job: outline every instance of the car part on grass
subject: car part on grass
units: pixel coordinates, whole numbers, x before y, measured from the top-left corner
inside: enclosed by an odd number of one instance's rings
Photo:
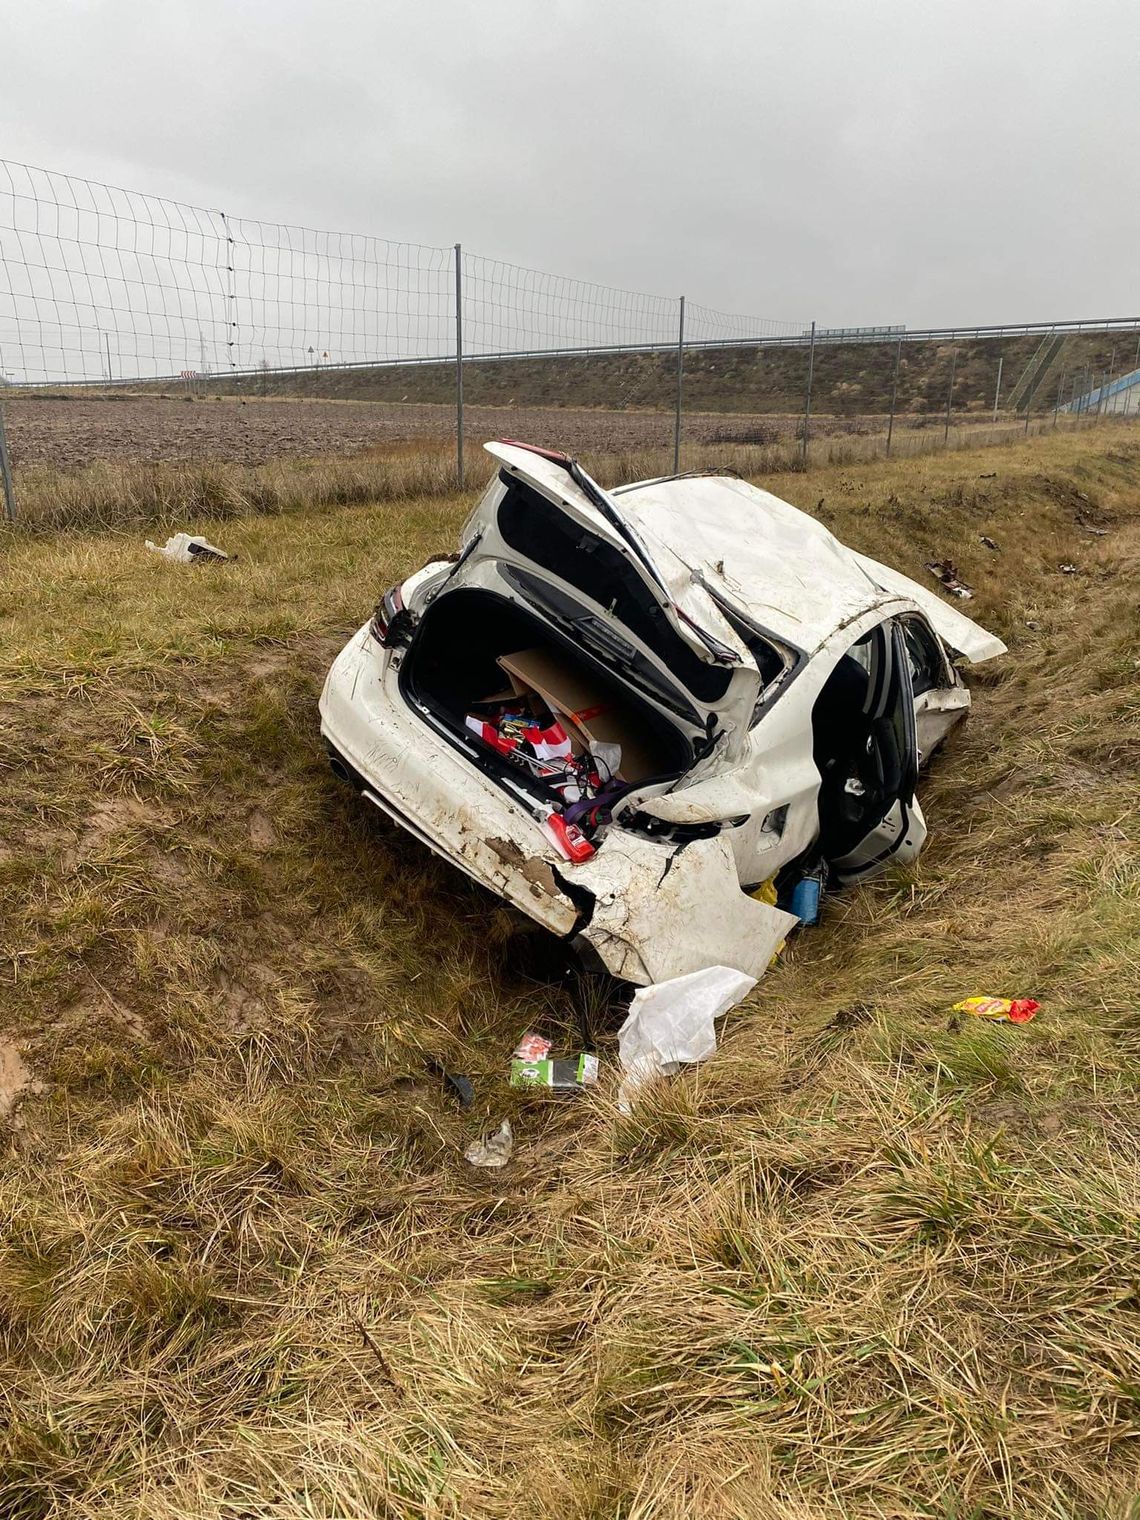
[[[513,1148],[513,1136],[509,1120],[504,1120],[498,1130],[487,1139],[474,1142],[467,1147],[464,1153],[465,1159],[471,1164],[478,1167],[496,1169],[501,1168],[509,1162]]]
[[[704,1061],[716,1051],[715,1020],[741,1001],[756,984],[756,978],[724,965],[716,965],[640,989],[634,995],[629,1014],[619,1031],[619,1051],[624,1074],[619,1094],[619,1108],[629,1113],[633,1098],[643,1085],[654,1078],[675,1073],[682,1065]]]
[[[973,589],[960,579],[955,565],[948,559],[936,562],[929,562],[925,568],[953,595],[960,599],[971,599],[974,595]]]
[[[574,946],[586,965],[641,986],[721,964],[758,978],[799,918],[749,891],[778,878],[786,905],[795,879],[820,865],[842,887],[916,858],[927,832],[915,789],[920,768],[967,713],[971,696],[953,662],[990,660],[1006,647],[932,589],[843,545],[812,517],[735,477],[698,475],[648,481],[606,493],[568,457],[515,444],[490,444],[498,472],[462,532],[458,554],[429,563],[389,592],[332,665],[321,698],[321,723],[333,767],[376,808],[477,881]]]
[[[998,1021],[1007,1021],[1015,1023],[1025,1023],[1032,1019],[1040,1009],[1040,1003],[1033,999],[1010,999],[987,996],[973,996],[953,1005],[952,1011]]]
[[[475,1095],[472,1081],[467,1076],[450,1072],[442,1063],[430,1057],[427,1062],[428,1069],[438,1076],[454,1094],[462,1111],[468,1109],[473,1105]]]
[[[211,544],[204,537],[190,535],[184,532],[180,532],[171,536],[164,545],[160,546],[149,540],[145,540],[145,546],[148,550],[161,554],[177,563],[215,563],[227,561],[234,557]]]

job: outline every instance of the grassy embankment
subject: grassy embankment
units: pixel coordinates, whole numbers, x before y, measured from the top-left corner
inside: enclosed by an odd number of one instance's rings
[[[672,349],[662,351],[543,356],[512,360],[470,359],[464,365],[464,392],[469,405],[585,406],[613,408],[653,406],[671,410],[676,388],[676,363]],[[995,400],[1000,359],[1002,380],[1000,398],[1021,407],[1032,380],[1027,375],[1023,392],[1017,385],[1044,340],[1037,334],[904,342],[899,364],[897,404],[899,414],[940,415],[945,407],[953,367],[955,410],[989,415]],[[803,407],[808,365],[808,344],[795,347],[752,345],[687,349],[685,356],[686,406],[697,411],[765,414],[797,412]],[[451,403],[454,392],[453,363],[441,363],[271,372],[232,380],[212,376],[207,388],[238,394]],[[813,368],[814,410],[839,417],[888,411],[895,372],[896,340],[878,342],[817,344]],[[1049,363],[1043,362],[1033,389],[1034,411],[1051,411],[1063,378],[1065,400],[1087,372],[1094,386],[1102,373],[1124,374],[1137,359],[1136,333],[1093,332],[1059,335]]]
[[[12,1520],[272,1516],[650,1517],[1127,1516],[1140,1446],[1140,1228],[1137,1223],[1139,626],[1140,436],[1116,427],[993,451],[822,470],[778,484],[856,544],[910,571],[947,554],[979,591],[971,610],[1010,641],[1010,657],[975,680],[976,712],[936,764],[924,793],[932,843],[914,872],[829,900],[822,928],[802,935],[727,1026],[715,1061],[658,1089],[629,1119],[615,1114],[613,1040],[602,1034],[603,1089],[570,1107],[518,1099],[505,1086],[510,1046],[526,1025],[576,1040],[570,993],[536,975],[532,935],[511,914],[357,803],[326,771],[313,708],[326,661],[384,586],[452,538],[470,502],[452,495],[203,525],[240,559],[219,568],[169,566],[120,533],[12,536],[1,549],[0,1026],[43,1090],[25,1090],[0,1161],[0,1513]],[[1039,996],[1045,1009],[1029,1027],[989,1026],[947,1014],[959,996],[988,991]],[[499,1175],[467,1168],[461,1145],[506,1114],[517,1128],[515,1161]],[[460,1116],[426,1068],[433,1058],[474,1076],[477,1108]]]

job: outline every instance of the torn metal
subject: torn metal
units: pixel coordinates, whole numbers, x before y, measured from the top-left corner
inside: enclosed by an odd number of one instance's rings
[[[1005,646],[926,586],[845,546],[809,515],[743,481],[720,476],[676,477],[606,492],[566,457],[506,443],[487,446],[499,469],[462,534],[461,553],[432,562],[390,592],[333,663],[321,699],[321,724],[335,770],[377,808],[435,851],[618,977],[643,986],[719,965],[759,978],[798,917],[749,894],[763,882],[787,905],[796,882],[810,875],[851,883],[916,857],[927,831],[915,791],[919,769],[969,709],[970,697],[954,662],[991,659]]]

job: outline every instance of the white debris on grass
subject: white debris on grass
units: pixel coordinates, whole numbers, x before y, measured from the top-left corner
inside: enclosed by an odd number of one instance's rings
[[[509,1120],[504,1120],[498,1131],[485,1141],[477,1141],[468,1146],[464,1153],[466,1160],[476,1166],[490,1168],[502,1168],[510,1159],[513,1146],[513,1137]]]
[[[717,1049],[714,1020],[742,1000],[756,984],[756,978],[733,968],[717,965],[639,989],[632,1001],[630,1012],[619,1032],[619,1052],[625,1075],[619,1093],[619,1108],[627,1114],[638,1089],[655,1076],[674,1074],[682,1065],[706,1060]]]
[[[179,563],[225,561],[231,558],[229,554],[213,545],[202,537],[180,532],[171,536],[164,545],[160,546],[149,540],[145,540],[145,547],[149,550],[160,554]]]

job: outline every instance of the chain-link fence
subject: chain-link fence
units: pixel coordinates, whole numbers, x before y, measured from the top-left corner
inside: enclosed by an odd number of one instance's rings
[[[228,466],[249,470],[283,459],[363,459],[423,446],[437,456],[436,479],[465,482],[464,442],[508,434],[607,458],[616,475],[701,464],[745,449],[750,467],[807,468],[812,462],[928,449],[1129,413],[1140,378],[1140,318],[914,331],[894,325],[842,329],[721,312],[693,301],[619,289],[516,266],[466,251],[253,220],[0,160],[0,394],[9,428],[0,414],[0,482],[10,518],[23,481],[105,467]]]

